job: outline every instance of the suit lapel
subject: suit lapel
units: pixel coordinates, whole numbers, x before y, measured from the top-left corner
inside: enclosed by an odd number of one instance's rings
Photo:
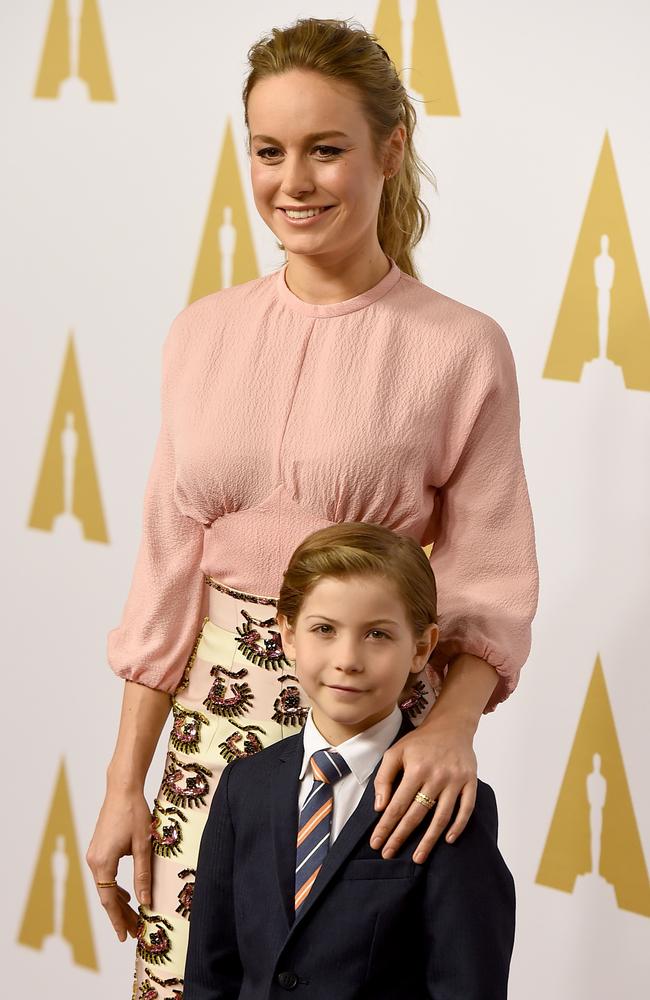
[[[374,823],[378,821],[381,814],[374,810],[374,779],[381,764],[381,758],[370,777],[359,803],[330,848],[316,880],[295,921],[289,920],[295,927],[316,903],[342,865],[356,846],[361,838]],[[415,728],[405,714],[402,723],[393,744]],[[293,884],[295,877],[295,834],[291,847],[293,854],[291,878]],[[297,777],[302,759],[302,741],[301,739],[299,763],[296,772]],[[291,898],[293,902],[293,887]]]
[[[283,908],[287,921],[287,929],[293,924],[295,915],[294,903],[295,889],[296,843],[298,824],[298,785],[304,750],[303,735],[301,731],[296,737],[285,740],[286,748],[271,776],[271,815],[276,875]]]

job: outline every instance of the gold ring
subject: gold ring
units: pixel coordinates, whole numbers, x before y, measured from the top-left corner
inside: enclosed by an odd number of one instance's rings
[[[436,804],[436,800],[431,798],[425,793],[421,792],[417,792],[414,797],[414,801],[416,801],[428,808],[432,808]]]
[[[100,888],[104,888],[113,887],[117,886],[117,880],[114,880],[106,882],[96,882],[96,886]]]

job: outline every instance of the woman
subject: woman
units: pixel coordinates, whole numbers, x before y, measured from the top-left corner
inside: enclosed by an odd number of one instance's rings
[[[519,406],[514,361],[504,333],[491,319],[426,287],[417,279],[411,255],[425,228],[426,210],[419,198],[419,174],[426,172],[412,145],[416,114],[390,60],[372,36],[343,22],[307,18],[260,41],[248,52],[251,69],[243,93],[255,207],[287,252],[283,270],[197,300],[175,319],[164,346],[161,429],[146,491],[141,545],[121,625],[109,635],[109,662],[126,682],[117,745],[108,770],[107,793],[86,858],[119,939],[138,934],[134,997],[168,998],[180,995],[198,843],[219,776],[226,762],[296,732],[309,704],[283,653],[274,615],[283,569],[296,545],[314,529],[345,520],[375,522],[434,546],[430,558],[439,584],[441,641],[430,659],[429,681],[406,693],[403,705],[418,727],[386,752],[376,782],[378,822],[370,842],[389,858],[421,820],[416,792],[438,802],[414,856],[422,862],[459,805],[446,839],[460,835],[474,807],[477,773],[472,741],[481,715],[510,695],[530,649],[530,627],[537,603],[537,576],[532,519],[519,443]],[[163,779],[151,818],[142,785],[171,702],[174,715]],[[119,857],[132,852],[139,918],[116,880]]]

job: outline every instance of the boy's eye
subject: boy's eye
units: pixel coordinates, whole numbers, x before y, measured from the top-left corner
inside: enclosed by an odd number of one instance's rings
[[[324,629],[328,630],[332,627],[328,624],[319,624],[315,628],[311,630],[320,634],[329,634],[327,633],[323,633],[319,630]],[[368,633],[371,635],[378,635],[385,638],[389,638],[388,634],[381,630],[377,629],[373,629]]]

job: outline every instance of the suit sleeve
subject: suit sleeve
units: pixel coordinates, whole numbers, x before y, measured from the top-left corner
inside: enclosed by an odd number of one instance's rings
[[[424,918],[427,959],[427,996],[434,1000],[506,1000],[509,970],[515,931],[515,894],[514,881],[497,846],[497,811],[494,793],[488,785],[480,783],[476,807],[462,836],[453,845],[440,840],[432,853],[426,877]]]
[[[234,764],[229,764],[225,768],[212,801],[209,815],[201,839],[191,911],[189,938],[184,981],[184,1000],[237,1000],[242,985],[243,973],[236,937],[233,884],[233,870],[235,837],[228,795],[228,787]]]
[[[428,534],[435,539],[430,559],[438,583],[440,640],[428,663],[440,680],[451,657],[468,652],[491,663],[500,679],[484,711],[491,711],[513,691],[531,647],[531,625],[538,602],[538,574],[532,513],[520,446],[520,410],[514,358],[504,331],[491,320],[482,331],[481,349],[475,351],[475,368],[467,373],[465,387],[457,389],[460,399],[457,421],[466,436],[447,482],[438,490]]]
[[[172,324],[163,348],[161,403],[161,425],[145,490],[140,541],[129,591],[119,626],[110,631],[107,644],[108,662],[118,677],[172,693],[182,676],[195,642],[206,603],[204,579],[200,566],[203,549],[204,526],[179,508],[175,492],[176,468],[172,428],[175,397],[189,341],[185,318],[182,312]]]

